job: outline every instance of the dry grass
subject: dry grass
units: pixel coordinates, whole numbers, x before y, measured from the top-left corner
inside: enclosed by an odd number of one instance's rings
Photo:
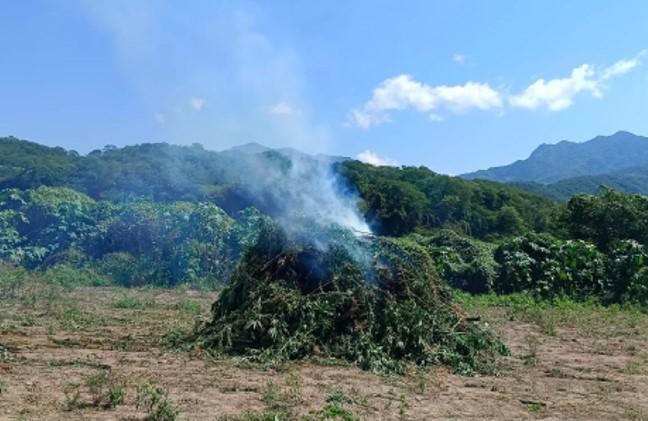
[[[214,360],[197,351],[179,352],[166,348],[161,338],[191,329],[196,319],[207,316],[215,294],[191,291],[149,289],[89,288],[42,290],[36,287],[28,293],[7,298],[0,303],[0,419],[49,420],[143,420],[147,411],[136,406],[138,388],[147,383],[161,386],[181,420],[253,419],[252,411],[290,416],[307,415],[318,417],[340,413],[366,419],[525,419],[542,418],[565,419],[646,419],[648,408],[648,318],[640,314],[591,310],[537,309],[526,315],[492,303],[470,304],[469,314],[478,315],[510,345],[513,355],[501,361],[500,376],[462,377],[450,374],[443,367],[404,376],[381,377],[347,366],[308,362],[283,365],[270,370],[245,366],[235,359]]]

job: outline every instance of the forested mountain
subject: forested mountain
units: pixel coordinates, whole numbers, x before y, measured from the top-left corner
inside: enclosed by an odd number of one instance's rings
[[[554,183],[548,184],[543,184],[532,182],[513,182],[509,184],[530,192],[532,192],[559,201],[566,201],[576,194],[581,193],[585,193],[592,194],[596,193],[604,186],[620,191],[628,193],[634,193],[648,195],[648,167],[635,167],[606,174],[590,176],[584,176],[564,179]]]
[[[86,194],[96,200],[121,201],[136,198],[145,198],[160,202],[199,201],[215,203],[231,215],[252,206],[271,217],[283,212],[292,204],[288,199],[298,186],[324,176],[321,166],[330,167],[340,194],[360,194],[360,206],[372,228],[378,233],[402,235],[415,230],[449,226],[481,238],[512,234],[529,229],[543,231],[549,228],[550,215],[555,212],[556,205],[550,201],[513,187],[485,181],[472,181],[437,174],[423,167],[377,167],[338,157],[312,156],[290,149],[273,150],[257,144],[250,144],[220,152],[208,151],[200,145],[178,146],[161,143],[149,143],[119,148],[108,146],[84,156],[59,148],[52,148],[13,138],[0,139],[0,188],[34,188],[41,185],[69,187]]]
[[[624,175],[617,172],[634,168],[648,168],[648,138],[632,134],[628,132],[621,131],[609,136],[599,136],[589,141],[582,143],[563,141],[556,144],[544,144],[540,146],[532,153],[528,159],[517,161],[510,165],[492,168],[462,175],[465,179],[484,179],[501,182],[534,182],[544,184],[550,184],[563,180],[578,177],[617,173],[614,179],[618,181],[619,186],[623,185]],[[582,191],[589,191],[587,186],[599,180],[574,180],[569,183],[569,187],[560,187],[559,189]],[[582,182],[584,187],[574,188]]]

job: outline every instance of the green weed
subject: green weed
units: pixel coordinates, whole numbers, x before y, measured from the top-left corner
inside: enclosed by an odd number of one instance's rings
[[[144,409],[147,413],[145,421],[175,421],[178,415],[178,411],[168,398],[168,393],[164,388],[158,385],[149,383],[145,383],[137,387],[137,392],[136,405],[137,409]]]

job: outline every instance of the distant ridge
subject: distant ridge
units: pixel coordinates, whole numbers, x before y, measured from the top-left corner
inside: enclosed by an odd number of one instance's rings
[[[582,143],[571,142],[564,140],[555,144],[543,144],[536,148],[527,159],[517,161],[509,165],[491,168],[461,175],[461,177],[468,179],[482,179],[508,183],[513,182],[531,182],[543,184],[549,184],[568,179],[579,177],[597,176],[611,173],[615,173],[634,168],[633,173],[637,173],[636,168],[648,168],[648,138],[636,135],[626,131],[621,131],[609,136],[599,136]],[[617,174],[617,178],[624,176]]]

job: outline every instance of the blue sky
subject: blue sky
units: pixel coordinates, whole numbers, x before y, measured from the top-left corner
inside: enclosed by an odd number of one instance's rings
[[[372,161],[427,166],[438,172],[456,174],[523,159],[538,145],[566,139],[579,141],[624,129],[648,136],[648,52],[648,1],[574,1],[354,1],[350,2],[244,1],[156,1],[0,0],[0,133],[86,152],[107,144],[121,145],[154,141],[187,144],[198,142],[213,150],[253,141],[272,146],[291,146],[307,151],[350,156]]]

